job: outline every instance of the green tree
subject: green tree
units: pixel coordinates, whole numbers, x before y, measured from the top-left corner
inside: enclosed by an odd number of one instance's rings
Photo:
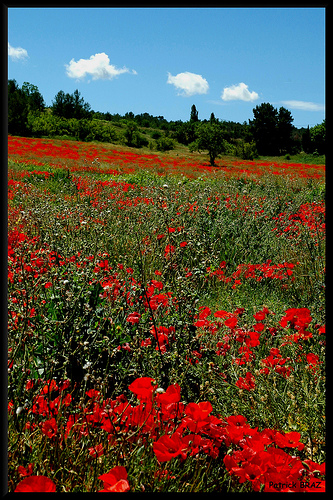
[[[320,124],[316,125],[310,129],[311,143],[312,147],[312,151],[317,151],[318,154],[326,154],[326,124],[325,120]]]
[[[143,146],[148,146],[149,141],[139,133],[139,130],[137,125],[134,121],[130,120],[128,120],[124,123],[126,123],[126,127],[124,133],[124,137],[126,145],[130,147],[134,147],[139,148]]]
[[[36,112],[43,111],[45,108],[45,104],[44,99],[39,90],[37,86],[29,83],[30,82],[24,82],[22,86],[22,90],[25,95],[26,95],[27,99],[28,107],[29,111]]]
[[[27,96],[23,91],[18,85],[15,79],[8,81],[8,133],[14,135],[18,135],[22,136],[27,135],[28,131],[27,126],[27,120],[29,109]]]
[[[193,104],[191,108],[190,121],[195,123],[199,121],[198,116],[198,112],[195,105]]]
[[[70,118],[83,119],[88,119],[92,116],[90,104],[85,102],[82,96],[80,96],[80,92],[76,89],[73,94],[65,93],[61,89],[56,95],[54,101],[52,101],[52,111],[54,115],[68,119]]]
[[[215,159],[222,154],[225,150],[224,132],[221,126],[217,124],[203,123],[198,126],[196,131],[197,139],[189,145],[190,151],[202,151],[207,150],[209,157],[210,163],[213,167],[215,164]]]
[[[259,155],[276,155],[278,151],[277,124],[278,126],[278,111],[269,103],[262,103],[261,105],[257,105],[253,110],[254,118],[253,120],[249,120],[250,128],[254,138]]]
[[[308,125],[307,129],[303,132],[302,137],[302,148],[305,153],[311,153],[312,151],[312,146],[310,130],[309,125]]]
[[[213,124],[218,123],[218,119],[216,118],[215,117],[214,113],[212,112],[210,116],[210,124]]]
[[[292,145],[292,133],[294,128],[292,124],[293,120],[294,120],[292,116],[290,111],[283,107],[279,108],[277,125],[278,145],[280,154],[284,154],[291,151]]]

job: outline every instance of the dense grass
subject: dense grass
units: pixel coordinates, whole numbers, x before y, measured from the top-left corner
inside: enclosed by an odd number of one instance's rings
[[[124,164],[117,155],[112,163],[104,160],[70,161],[36,163],[36,156],[15,154],[9,165],[9,491],[13,491],[25,474],[21,468],[32,464],[33,475],[48,476],[60,491],[99,491],[103,485],[99,477],[117,465],[126,467],[130,491],[247,491],[263,489],[273,469],[261,464],[261,470],[241,481],[243,471],[254,464],[244,455],[237,470],[226,457],[253,445],[241,441],[241,436],[255,434],[266,449],[280,449],[304,464],[310,478],[325,459],[325,296],[325,187],[323,175],[304,165],[294,166],[288,175],[273,174],[271,169],[249,162],[244,173],[227,166],[225,157],[220,168],[212,169],[185,162],[163,169],[163,157],[146,165]],[[182,439],[183,451],[164,461],[155,446],[164,434]],[[148,376],[167,392],[170,407],[163,406],[160,391],[136,389],[137,379]],[[247,422],[238,438],[232,434],[230,416],[243,416]],[[279,470],[279,480],[302,477],[287,469]],[[281,434],[299,433],[292,444],[281,443]],[[105,410],[112,407],[112,431]],[[210,412],[202,414],[204,401],[211,404]],[[100,454],[90,450],[98,445],[104,449]],[[126,403],[135,408],[127,415]],[[123,403],[122,413],[114,413]]]

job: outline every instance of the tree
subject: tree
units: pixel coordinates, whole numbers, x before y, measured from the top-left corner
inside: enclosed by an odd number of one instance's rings
[[[83,97],[80,97],[80,92],[76,89],[73,94],[65,93],[61,89],[57,94],[52,102],[52,111],[54,115],[68,119],[72,118],[81,119],[86,119],[91,118],[91,108],[89,103],[85,103]]]
[[[310,132],[311,137],[312,151],[315,152],[315,151],[319,154],[325,154],[326,152],[326,123],[324,119],[322,123],[314,126],[315,127],[311,127]]]
[[[83,97],[80,97],[80,93],[77,88],[72,95],[73,109],[73,116],[71,117],[78,119],[89,118],[91,110],[91,108],[90,104],[84,101]]]
[[[197,138],[194,142],[189,145],[190,151],[199,151],[207,150],[208,152],[210,163],[213,167],[215,164],[215,159],[221,154],[225,151],[224,134],[222,127],[218,124],[202,123],[197,128]]]
[[[212,112],[210,116],[210,124],[213,124],[218,123],[218,118],[215,118],[215,116],[213,112]]]
[[[261,155],[273,155],[277,154],[278,150],[277,128],[278,120],[278,111],[269,103],[263,103],[258,105],[253,109],[254,119],[249,121],[251,130],[255,141],[258,152]]]
[[[195,105],[193,104],[191,108],[190,121],[191,122],[197,122],[199,121],[198,116],[198,112]]]
[[[307,129],[303,132],[302,137],[302,147],[304,152],[307,153],[311,153],[312,151],[312,147],[310,130],[309,125],[308,125]]]
[[[27,119],[29,110],[28,105],[28,100],[26,95],[23,91],[18,85],[15,79],[8,81],[8,133],[15,135],[20,135],[22,136],[27,135]]]
[[[284,154],[291,151],[292,147],[292,133],[294,128],[292,124],[293,120],[294,120],[292,116],[290,111],[283,107],[280,106],[278,114],[277,132],[278,138],[278,145],[280,154]]]
[[[45,107],[45,104],[44,99],[39,90],[37,86],[29,83],[30,82],[24,82],[22,86],[22,90],[25,95],[26,94],[29,111],[36,112],[44,111]]]

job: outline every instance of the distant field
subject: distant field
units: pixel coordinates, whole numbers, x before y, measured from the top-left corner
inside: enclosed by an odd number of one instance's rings
[[[164,154],[107,144],[8,136],[8,351],[9,491],[29,491],[29,484],[44,480],[52,492],[132,491],[137,492],[235,492],[270,491],[277,483],[292,484],[291,491],[314,491],[310,485],[317,480],[325,488],[325,289],[326,253],[324,157],[261,158],[251,162],[223,155],[212,168],[205,153],[190,153],[182,147]]]

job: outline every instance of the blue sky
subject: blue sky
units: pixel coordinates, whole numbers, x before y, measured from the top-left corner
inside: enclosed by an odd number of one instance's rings
[[[130,111],[136,114],[147,112],[155,116],[163,116],[168,120],[188,120],[192,104],[196,106],[200,119],[209,119],[211,113],[222,120],[230,120],[242,123],[253,118],[253,107],[269,101],[277,109],[282,106],[290,110],[296,127],[319,124],[325,117],[325,8],[62,8],[8,8],[8,79],[15,79],[20,86],[26,81],[37,86],[48,106],[59,91],[73,93],[76,88],[95,111],[125,114]]]

